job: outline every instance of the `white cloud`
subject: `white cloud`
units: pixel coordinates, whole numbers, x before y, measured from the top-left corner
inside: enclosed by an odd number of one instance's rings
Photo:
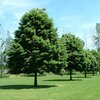
[[[49,3],[51,1],[49,0],[0,0],[0,4],[3,9],[4,7],[8,9],[11,8],[21,8],[26,9],[24,8],[22,7],[34,7],[32,8],[37,7],[43,5],[45,5]]]
[[[79,15],[67,15],[60,18],[61,21],[77,21],[75,20],[79,21],[81,19]]]
[[[30,10],[34,8],[40,8],[41,7],[42,8],[43,7],[51,1],[49,0],[0,0],[0,19],[3,18],[0,22],[0,24],[6,28],[6,30],[10,30],[12,32],[16,29],[17,29],[19,21],[23,14]]]
[[[64,27],[68,29],[71,28],[77,27],[81,22],[82,19],[81,18],[79,15],[68,15],[64,16],[60,18],[60,21]]]
[[[80,25],[80,30],[87,31],[87,32],[89,31],[93,32],[92,31],[94,32],[95,30],[95,26],[97,21],[92,21],[94,22],[91,22]]]
[[[78,28],[77,27],[81,22],[82,19],[81,18],[79,15],[65,15],[67,16],[62,16],[60,19],[61,27],[62,25],[65,29],[70,30],[68,29],[72,30],[76,28],[74,27]]]
[[[18,13],[23,13],[24,12],[32,7],[35,7],[36,5],[36,3],[32,0],[28,1],[30,0],[0,0],[0,15],[4,16],[2,17],[6,16],[7,17],[8,15],[8,18],[10,14],[10,16],[14,15],[13,18],[14,16],[17,20],[19,16],[20,17],[21,14]],[[33,1],[33,2],[32,3],[32,1]],[[2,13],[1,14],[1,12],[2,12]]]
[[[58,29],[59,33],[60,37],[63,32],[63,34],[67,33],[72,32],[70,33],[75,33],[81,21],[81,17],[78,15],[66,15],[64,16],[63,16],[59,18],[59,22],[57,26],[59,30]]]
[[[34,8],[36,8],[44,6],[50,2],[50,0],[0,0],[0,11],[2,11],[4,13],[8,12],[12,14],[13,16],[14,14],[16,18],[16,13],[18,13],[17,16],[19,16],[19,13],[22,13]]]
[[[10,7],[8,9],[13,7],[14,8],[15,8],[22,7],[20,8],[33,5],[35,4],[34,0],[32,3],[32,0],[28,1],[30,0],[1,0],[0,2],[3,8],[4,7]]]

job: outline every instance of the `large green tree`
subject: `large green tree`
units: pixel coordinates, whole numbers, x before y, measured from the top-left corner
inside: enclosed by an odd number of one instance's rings
[[[53,21],[51,18],[49,18],[45,10],[46,9],[34,9],[24,14],[20,22],[20,26],[19,26],[18,30],[15,31],[15,38],[9,51],[8,56],[8,67],[10,68],[10,72],[15,74],[24,73],[31,74],[29,73],[34,73],[34,86],[37,86],[37,75],[38,73],[42,73],[46,71],[48,72],[51,71],[55,73],[59,73],[60,70],[65,66],[66,54],[63,48],[63,46],[61,46],[57,35],[57,30],[54,26]]]
[[[68,55],[68,60],[67,58],[68,63],[68,67],[67,68],[69,69],[70,73],[70,80],[72,80],[72,71],[73,69],[78,70],[80,70],[82,66],[80,64],[81,59],[82,61],[81,57],[82,59],[82,54],[84,43],[82,40],[77,37],[74,37],[76,36],[70,33],[68,34],[66,34],[62,36],[62,40],[66,48]]]

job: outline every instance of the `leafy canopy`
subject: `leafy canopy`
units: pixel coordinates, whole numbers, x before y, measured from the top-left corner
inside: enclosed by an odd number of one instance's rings
[[[19,25],[18,30],[15,31],[15,36],[14,43],[12,43],[12,45],[9,51],[10,51],[8,54],[8,67],[10,68],[10,72],[13,73],[22,73],[20,72],[27,73],[33,73],[38,72],[38,73],[47,71],[51,71],[55,73],[59,72],[64,65],[63,60],[64,62],[67,58],[66,54],[63,48],[64,48],[64,46],[60,44],[57,34],[57,30],[54,26],[53,21],[51,18],[49,18],[45,10],[46,9],[34,9],[24,14],[24,15],[21,20]]]

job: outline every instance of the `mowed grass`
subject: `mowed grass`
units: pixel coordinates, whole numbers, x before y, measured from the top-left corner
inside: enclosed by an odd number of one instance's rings
[[[34,80],[33,82],[34,78],[32,77],[17,76],[13,76],[6,78],[0,78],[0,100],[100,100],[100,75],[90,76],[90,74],[88,78],[84,78],[83,75],[74,75],[73,81],[69,81],[69,76],[67,75],[62,76],[56,75],[45,75],[47,76],[42,76],[38,77],[38,82],[39,86],[38,88],[34,88],[33,86]]]

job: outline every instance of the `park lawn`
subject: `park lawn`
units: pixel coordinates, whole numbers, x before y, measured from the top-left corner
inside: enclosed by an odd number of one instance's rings
[[[67,75],[62,76],[56,75],[45,75],[47,76],[42,76],[38,77],[38,82],[39,86],[38,88],[34,88],[33,86],[34,80],[33,82],[33,77],[17,76],[11,76],[7,78],[0,78],[0,100],[100,100],[100,75],[90,76],[87,78],[82,77],[82,75],[74,75],[73,81],[69,81],[69,76]]]

